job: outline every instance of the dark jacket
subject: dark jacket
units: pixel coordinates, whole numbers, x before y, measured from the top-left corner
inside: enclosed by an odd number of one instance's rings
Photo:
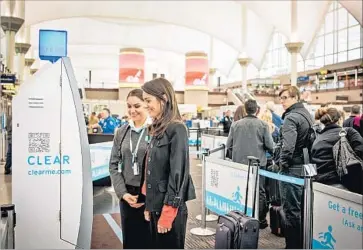
[[[225,116],[221,122],[223,125],[223,132],[227,134],[231,131],[230,130],[232,123],[232,118],[228,116]]]
[[[282,148],[280,158],[280,163],[283,171],[287,171],[292,167],[304,164],[303,152],[303,148],[307,147],[306,143],[309,129],[313,123],[312,117],[308,111],[302,103],[296,103],[287,109],[284,113],[282,117],[284,122],[281,128],[282,144]],[[310,121],[310,125],[308,120],[304,118],[302,114],[304,114]]]
[[[317,181],[329,185],[336,184],[340,184],[340,178],[337,173],[335,164],[333,156],[333,146],[338,142],[340,138],[339,133],[342,129],[339,125],[333,124],[325,127],[318,136],[314,143],[311,151],[312,157],[312,162],[316,164],[318,174],[315,178]],[[363,139],[355,129],[349,127],[345,128],[347,132],[347,139],[352,148],[359,157],[363,158]]]
[[[174,207],[178,207],[188,201],[196,198],[195,189],[190,175],[189,150],[188,136],[187,129],[183,123],[173,123],[169,125],[164,134],[160,136],[152,138],[149,144],[149,148],[144,160],[143,169],[145,173],[146,162],[147,160],[146,179],[146,193],[145,202],[146,210],[152,212],[160,212],[164,204],[170,205]]]
[[[354,125],[354,121],[356,117],[357,116],[350,116],[350,117],[346,119],[343,123],[343,127],[351,127],[355,129],[356,131],[360,132],[360,126],[358,126]]]
[[[347,118],[343,123],[343,127],[353,127],[354,120],[355,116],[351,116]]]

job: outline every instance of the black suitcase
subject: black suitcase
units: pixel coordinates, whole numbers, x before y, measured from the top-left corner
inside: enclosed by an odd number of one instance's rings
[[[216,231],[215,242],[215,249],[237,249],[238,242],[239,228],[239,224],[238,219],[234,218],[234,217],[227,214],[228,215],[223,215],[219,216],[218,221],[218,226]]]
[[[285,218],[283,210],[281,206],[271,206],[270,209],[270,225],[271,233],[275,235],[280,237],[284,237],[284,218]]]
[[[255,214],[256,206],[256,201],[258,173],[258,166],[257,168],[254,193],[253,200],[252,217],[247,216],[248,193],[249,191],[249,180],[251,169],[251,164],[253,160],[259,163],[258,159],[254,157],[248,157],[249,161],[248,168],[247,180],[246,189],[245,207],[244,212],[234,210],[230,212],[224,216],[219,216],[218,223],[218,227],[216,232],[215,243],[215,249],[258,249],[259,229],[259,221],[254,218]]]

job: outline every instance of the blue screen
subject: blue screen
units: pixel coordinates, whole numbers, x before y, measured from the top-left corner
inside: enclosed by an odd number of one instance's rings
[[[58,58],[67,56],[67,32],[65,31],[51,30],[40,30],[39,33],[39,56],[41,59]]]

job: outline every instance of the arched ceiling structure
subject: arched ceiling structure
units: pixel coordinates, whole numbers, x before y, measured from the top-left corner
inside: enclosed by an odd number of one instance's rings
[[[32,27],[31,35],[33,48],[38,48],[38,30],[42,28],[65,29],[69,31],[69,51],[76,68],[92,68],[107,72],[116,70],[113,77],[117,77],[118,57],[119,48],[131,46],[145,48],[150,56],[151,64],[159,65],[164,60],[162,68],[168,68],[183,72],[184,53],[197,50],[210,53],[211,40],[213,45],[213,55],[212,66],[218,68],[222,74],[228,75],[238,66],[236,60],[241,52],[242,28],[242,5],[247,6],[247,21],[246,54],[253,59],[253,64],[257,69],[262,66],[265,52],[270,42],[272,33],[276,30],[290,38],[291,14],[290,9],[291,1],[123,1],[96,1],[25,1],[25,25]],[[304,58],[307,54],[312,41],[323,20],[331,1],[312,1],[298,1],[298,38],[305,43],[301,53]],[[362,17],[362,9],[357,7],[356,1],[339,1],[355,16]]]

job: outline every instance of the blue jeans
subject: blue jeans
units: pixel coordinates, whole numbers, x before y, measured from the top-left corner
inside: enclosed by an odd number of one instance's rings
[[[11,171],[12,163],[12,145],[11,141],[8,145],[8,149],[6,157],[5,171]]]

